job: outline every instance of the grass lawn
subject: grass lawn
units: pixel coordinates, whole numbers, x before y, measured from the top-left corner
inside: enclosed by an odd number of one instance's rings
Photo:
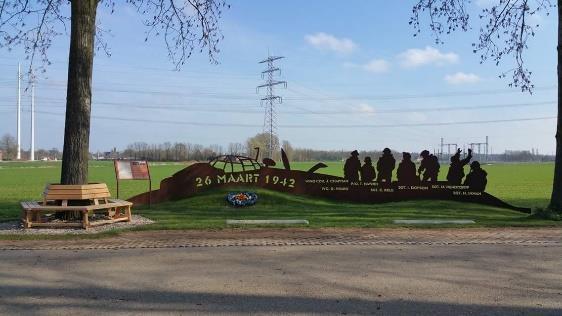
[[[336,202],[289,195],[267,190],[257,189],[259,200],[257,204],[251,207],[243,208],[233,208],[225,200],[226,193],[233,190],[218,190],[185,200],[162,203],[151,209],[142,209],[138,211],[147,217],[157,220],[156,224],[139,229],[181,229],[224,228],[226,219],[306,219],[310,221],[309,227],[389,227],[405,225],[395,225],[391,222],[396,219],[475,219],[476,224],[463,226],[477,227],[486,226],[548,226],[562,223],[552,221],[531,219],[525,214],[519,212],[469,203],[463,203],[444,201],[410,201],[395,203],[373,204],[360,204]]]
[[[134,211],[156,220],[157,224],[146,226],[139,229],[177,229],[220,228],[225,227],[225,219],[309,219],[311,227],[390,227],[393,219],[447,218],[476,220],[477,224],[472,226],[523,226],[562,225],[562,222],[531,219],[526,215],[518,212],[481,205],[442,201],[412,201],[371,205],[336,202],[289,195],[258,189],[260,199],[257,205],[247,208],[233,208],[228,206],[224,198],[227,191],[219,190],[181,201],[161,203],[151,209],[139,208]],[[488,192],[514,205],[528,207],[543,207],[547,205],[552,183],[553,164],[496,164],[483,166],[489,173]],[[61,162],[23,162],[19,163],[5,162],[0,164],[0,221],[19,218],[19,200],[39,199],[45,183],[58,183]],[[113,166],[112,162],[90,162],[90,181],[107,183],[113,195],[116,196]],[[160,180],[183,168],[187,164],[177,163],[152,163],[151,168],[154,189],[158,187]],[[121,199],[147,190],[147,183],[143,181],[123,181],[121,187]],[[331,162],[328,168],[320,169],[322,173],[342,175],[342,162]],[[314,163],[292,163],[292,169],[308,170]],[[444,178],[447,168],[443,165],[440,176]]]

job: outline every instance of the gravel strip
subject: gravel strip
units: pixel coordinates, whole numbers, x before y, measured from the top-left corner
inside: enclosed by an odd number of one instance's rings
[[[131,222],[120,222],[104,225],[92,227],[87,229],[77,228],[60,228],[56,229],[46,228],[38,228],[24,229],[20,221],[13,221],[0,223],[0,235],[55,235],[74,234],[78,235],[83,234],[95,234],[112,230],[128,228],[150,224],[154,223],[154,221],[139,215],[132,215],[132,219]]]
[[[562,247],[562,230],[558,228],[529,228],[459,229],[360,229],[356,228],[322,229],[299,228],[241,229],[226,228],[218,230],[153,231],[125,231],[116,236],[105,237],[97,239],[75,239],[70,242],[66,239],[46,240],[0,240],[0,252],[6,250],[83,250],[106,249],[175,248],[276,246],[339,246],[343,245],[358,246],[379,245],[383,246],[392,245],[447,246],[476,245],[504,245],[542,247]]]

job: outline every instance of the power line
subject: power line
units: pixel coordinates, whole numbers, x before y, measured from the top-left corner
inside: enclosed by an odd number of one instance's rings
[[[431,107],[409,108],[399,108],[375,110],[372,114],[379,114],[419,112],[452,111],[484,109],[506,108],[535,106],[556,104],[557,101],[543,101],[545,102],[522,103],[496,104],[473,106],[444,107]],[[328,115],[332,114],[336,115],[341,114],[365,114],[366,112],[361,110],[333,111],[317,111],[311,110],[306,112],[300,112],[296,111],[282,112],[289,114],[317,114]]]
[[[484,120],[444,122],[424,123],[412,123],[390,124],[358,125],[280,125],[279,127],[287,128],[302,129],[333,128],[343,129],[364,128],[383,128],[406,127],[435,126],[464,125],[471,125],[486,124],[501,123],[518,122],[535,121],[557,119],[557,116],[547,116],[545,117],[515,118],[511,119]],[[127,122],[159,123],[166,124],[200,126],[229,127],[245,127],[252,128],[261,127],[260,125],[250,124],[228,123],[214,123],[194,122],[184,121],[162,120],[127,118],[119,118],[111,116],[105,116],[93,115],[90,117],[97,119]],[[63,117],[65,113],[60,113],[44,111],[35,111],[38,113]]]
[[[117,121],[124,122],[132,122],[155,123],[167,124],[180,125],[203,126],[209,126],[218,127],[222,126],[235,127],[250,127],[254,128],[256,127],[260,127],[260,125],[245,124],[231,123],[212,123],[194,122],[184,121],[162,120],[141,119],[125,118],[118,118],[110,116],[91,115],[91,118],[97,119]],[[36,111],[36,113],[51,115],[55,115],[60,117],[64,117],[64,113],[60,113],[44,111]]]
[[[249,74],[231,73],[223,71],[214,71],[202,70],[200,71],[188,69],[177,70],[172,68],[169,69],[165,68],[151,67],[139,65],[134,65],[112,64],[103,63],[95,62],[94,67],[97,68],[108,68],[112,69],[111,71],[105,70],[98,71],[102,73],[106,72],[129,73],[137,73],[143,70],[148,70],[160,72],[171,73],[186,74],[209,75],[216,75],[222,77],[228,76],[231,77],[235,77],[254,78],[254,74]],[[50,59],[51,65],[50,63],[49,67],[53,67],[60,63],[66,70],[67,63],[68,65],[68,60],[54,60]],[[13,59],[4,57],[0,57],[0,60],[10,60],[17,61],[20,59]],[[11,64],[0,64],[4,66],[14,66]],[[123,71],[123,69],[127,69],[129,71]]]
[[[165,110],[180,111],[193,112],[234,113],[262,113],[262,111],[252,111],[252,109],[258,109],[258,106],[245,106],[238,104],[195,104],[199,107],[193,107],[193,104],[183,105],[169,105],[165,104],[159,105],[138,105],[127,103],[105,102],[92,102],[92,108],[103,107],[111,107],[112,109],[127,108],[150,110]],[[67,105],[61,104],[44,103],[49,108],[66,108]],[[215,107],[217,106],[227,106],[230,107],[225,109],[217,108],[207,108],[210,107]],[[0,107],[10,107],[7,105],[0,105]]]
[[[93,100],[92,103],[93,106],[102,106],[100,105],[127,107],[150,108],[167,108],[176,109],[189,108],[194,106],[199,107],[203,107],[226,106],[232,108],[241,109],[245,108],[249,109],[254,108],[259,108],[259,106],[253,105],[247,105],[247,102],[237,103],[197,103],[191,102],[183,104],[177,102],[171,103],[159,103],[156,105],[136,105],[140,102],[131,103],[127,102],[122,102],[100,101]],[[65,107],[66,99],[58,98],[43,97],[41,100],[56,103],[58,103],[52,106],[59,107]],[[0,105],[0,107],[6,107],[9,105]],[[12,101],[12,98],[8,98],[6,99]],[[141,102],[148,103],[148,101],[143,101]]]
[[[100,73],[108,72],[127,73],[135,74],[136,73],[143,70],[148,70],[168,73],[167,76],[171,73],[176,73],[184,75],[195,74],[198,76],[215,76],[220,78],[227,77],[237,77],[250,79],[255,76],[251,74],[232,73],[223,71],[195,70],[180,70],[155,67],[151,67],[140,65],[132,65],[114,64],[100,63],[96,62],[95,67],[98,68],[108,68],[112,69],[111,71],[107,70],[101,70]],[[498,89],[496,90],[482,90],[478,92],[456,92],[435,94],[389,95],[376,96],[379,98],[390,98],[394,99],[398,98],[403,99],[420,98],[446,97],[451,96],[464,95],[474,95],[497,94],[514,92],[517,93],[522,93],[518,90],[508,89]],[[52,65],[61,64],[66,67],[68,60],[50,60]],[[549,90],[556,89],[556,86],[549,86],[545,87],[535,87],[533,91]],[[15,62],[20,60],[16,58],[0,57],[0,60],[14,61]],[[346,97],[331,97],[334,99],[349,99]],[[341,86],[345,86],[345,83],[334,83],[334,85]],[[368,96],[358,96],[355,98],[372,98]],[[13,64],[0,64],[0,66],[13,66]],[[353,82],[352,86],[357,86],[357,84]],[[125,72],[123,69],[129,70]]]
[[[137,105],[128,103],[108,102],[93,102],[92,107],[114,107],[153,110],[166,110],[186,112],[230,113],[253,114],[262,114],[263,111],[253,109],[259,108],[255,106],[243,106],[236,104],[234,108],[223,109],[209,108],[207,107],[228,106],[228,104],[208,104],[170,105]],[[546,105],[552,105],[557,103],[557,101],[541,101],[543,102],[520,103],[494,104],[474,106],[444,107],[401,108],[374,110],[373,114],[388,114],[401,113],[424,112],[438,112],[470,110],[484,110],[500,108],[532,107]],[[302,111],[281,111],[280,114],[317,115],[338,115],[361,114],[365,114],[366,112],[359,110],[325,111],[316,111],[298,107]],[[65,108],[65,105],[51,105],[44,103],[45,107],[50,108]],[[12,107],[12,105],[0,105],[0,107]],[[196,106],[206,106],[203,108]]]
[[[316,97],[314,99],[321,101],[354,100],[369,100],[388,101],[423,98],[444,98],[460,96],[491,95],[495,94],[518,93],[522,92],[512,89],[494,89],[490,90],[455,91],[446,93],[412,94],[365,95],[336,96]],[[122,93],[149,94],[161,94],[181,96],[204,97],[208,98],[223,99],[253,100],[253,98],[244,94],[221,93],[213,92],[184,92],[159,90],[112,88],[106,88],[94,86],[94,91]],[[299,101],[309,101],[311,97],[293,89],[289,88],[288,90],[301,95],[305,96],[305,98],[293,97],[285,97],[284,100]],[[547,91],[557,89],[557,86],[546,86],[542,87],[536,87],[534,91]],[[66,84],[62,85],[57,83],[47,82],[40,85],[66,87]],[[106,83],[112,86],[120,83]],[[189,86],[177,86],[180,88],[189,88]]]
[[[492,94],[517,93],[521,93],[520,91],[511,89],[492,89],[488,90],[459,91],[444,93],[413,94],[378,95],[365,95],[361,96],[357,95],[353,96],[342,96],[338,97],[334,96],[316,98],[319,100],[349,100],[353,99],[368,100],[399,100],[406,99],[429,98],[439,98],[461,96],[489,95]],[[533,91],[545,91],[557,89],[557,86],[547,86],[543,87],[535,87]],[[295,98],[285,98],[288,100],[299,100]],[[289,90],[297,93],[299,92],[289,88]]]
[[[546,117],[525,118],[509,119],[488,120],[476,121],[465,121],[447,122],[425,123],[413,123],[391,124],[365,125],[315,125],[311,126],[305,125],[287,125],[282,127],[287,128],[353,128],[382,128],[405,127],[437,126],[461,125],[484,124],[514,122],[533,121],[544,120],[557,119],[557,116],[550,116]]]

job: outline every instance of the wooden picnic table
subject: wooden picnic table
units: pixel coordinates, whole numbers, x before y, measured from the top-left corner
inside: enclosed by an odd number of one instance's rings
[[[22,212],[21,218],[25,228],[40,227],[49,227],[53,228],[68,227],[81,227],[85,229],[89,227],[111,223],[131,220],[131,208],[133,203],[123,200],[110,198],[111,196],[106,184],[102,183],[82,185],[69,185],[51,184],[47,185],[43,193],[43,201],[27,201],[21,202]],[[72,222],[66,221],[48,222],[43,215],[61,213],[76,212],[81,214],[81,222]],[[97,213],[103,213],[110,219],[90,222],[88,216]]]

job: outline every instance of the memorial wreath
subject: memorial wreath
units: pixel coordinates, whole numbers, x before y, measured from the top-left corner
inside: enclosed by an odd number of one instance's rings
[[[226,198],[229,203],[234,206],[239,207],[249,206],[254,205],[257,201],[258,197],[256,193],[252,192],[232,192],[228,194]]]

